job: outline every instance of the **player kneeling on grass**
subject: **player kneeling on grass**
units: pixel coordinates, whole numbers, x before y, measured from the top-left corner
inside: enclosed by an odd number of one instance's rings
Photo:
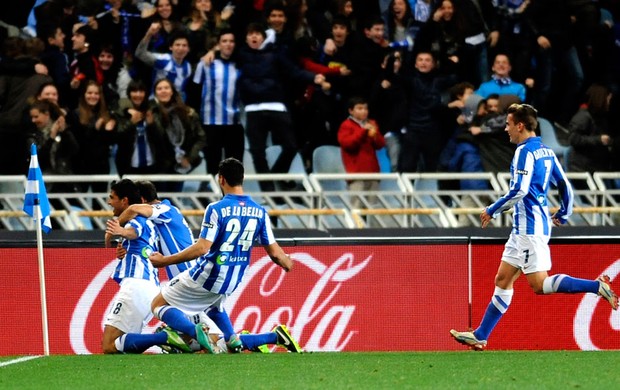
[[[194,244],[180,252],[166,256],[156,252],[148,257],[154,267],[162,267],[194,259],[199,259],[195,266],[173,278],[152,301],[151,308],[154,315],[173,329],[197,341],[207,351],[214,352],[206,324],[195,324],[186,316],[204,312],[222,332],[228,351],[237,352],[244,348],[252,350],[263,344],[278,344],[293,352],[302,352],[300,347],[284,326],[278,326],[271,332],[256,335],[248,334],[237,335],[233,329],[230,319],[224,308],[226,297],[233,293],[241,281],[249,264],[252,246],[255,241],[263,245],[273,262],[287,272],[293,268],[293,262],[275,240],[267,211],[243,192],[244,167],[241,162],[233,158],[227,158],[220,163],[217,177],[224,194],[224,198],[207,206],[199,238]],[[142,349],[148,341],[141,335],[132,334],[126,336],[125,343]],[[177,346],[183,350],[191,349],[183,342]],[[161,341],[154,344],[167,344],[162,335]],[[169,336],[166,341],[171,344]]]

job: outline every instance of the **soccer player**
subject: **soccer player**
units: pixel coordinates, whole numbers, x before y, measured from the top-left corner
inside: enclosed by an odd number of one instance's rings
[[[293,268],[293,262],[275,240],[267,211],[243,193],[244,166],[238,159],[228,158],[219,163],[218,181],[225,195],[223,199],[207,206],[199,238],[193,245],[178,253],[166,256],[156,252],[148,257],[156,268],[182,262],[199,257],[198,264],[188,271],[183,272],[166,285],[151,303],[154,315],[172,328],[198,341],[202,347],[213,353],[213,347],[205,324],[193,324],[185,314],[196,314],[205,311],[223,333],[227,349],[232,352],[237,352],[244,348],[254,350],[261,344],[278,344],[295,353],[302,350],[284,325],[279,325],[271,332],[260,334],[236,334],[224,306],[227,296],[233,293],[241,281],[249,264],[251,251],[254,240],[265,247],[266,251],[273,261],[287,272]]]
[[[572,213],[573,193],[571,186],[554,152],[543,144],[535,132],[537,125],[537,112],[532,106],[524,104],[513,104],[507,109],[506,129],[511,143],[518,145],[511,166],[511,179],[509,192],[481,212],[481,228],[485,228],[494,217],[514,206],[513,228],[505,247],[495,279],[495,291],[478,328],[473,331],[462,332],[450,330],[451,335],[458,342],[479,351],[486,347],[488,337],[509,306],[513,296],[513,284],[522,273],[526,276],[528,282],[536,294],[568,293],[590,293],[597,294],[607,300],[614,310],[618,310],[618,298],[610,286],[610,279],[606,274],[595,280],[578,279],[564,274],[548,275],[551,265],[550,251],[548,246],[552,225],[559,226],[566,223]],[[549,216],[547,194],[550,184],[556,184],[561,196],[561,207],[553,216]]]
[[[179,252],[193,244],[194,237],[190,227],[178,208],[172,205],[168,199],[159,200],[155,185],[149,181],[136,181],[135,183],[140,193],[143,202],[139,204],[131,204],[115,219],[107,221],[107,228],[106,232],[112,235],[120,235],[122,226],[130,220],[138,216],[143,216],[154,223],[158,235],[160,252],[165,255],[169,255]],[[166,267],[167,277],[171,279],[183,271],[192,267],[196,262],[194,259],[186,262],[178,264],[174,264]]]
[[[148,255],[158,249],[155,227],[152,222],[141,216],[136,216],[126,224],[122,235],[127,239],[122,242],[127,254],[118,263],[111,277],[120,284],[120,290],[105,320],[102,344],[103,352],[107,354],[121,352],[144,352],[131,345],[131,340],[127,340],[128,333],[139,333],[152,316],[150,310],[150,303],[159,292],[159,279],[156,270],[148,259]],[[114,216],[118,216],[131,204],[140,203],[141,199],[137,186],[130,180],[124,179],[112,184],[109,197],[108,203],[113,209]],[[162,344],[168,344],[181,348],[189,349],[175,332],[168,330],[163,332],[158,340]]]

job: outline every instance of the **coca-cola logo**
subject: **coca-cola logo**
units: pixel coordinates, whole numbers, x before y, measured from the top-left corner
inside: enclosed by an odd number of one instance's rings
[[[594,294],[585,294],[576,311],[574,318],[574,337],[578,347],[582,350],[616,349],[620,347],[619,343],[603,349],[597,341],[606,340],[608,344],[610,340],[619,340],[620,322],[620,311],[611,310],[607,301]],[[620,259],[617,260],[604,270],[602,274],[607,274],[613,282],[620,273]],[[617,292],[618,286],[615,287]]]
[[[238,330],[247,329],[254,333],[271,331],[274,326],[281,323],[287,324],[296,340],[304,340],[304,349],[314,351],[342,351],[357,331],[350,328],[351,319],[356,310],[356,305],[349,301],[345,304],[334,303],[340,291],[347,282],[363,271],[372,259],[372,254],[357,264],[353,253],[344,253],[328,266],[308,253],[301,252],[290,254],[296,263],[293,273],[303,273],[314,278],[302,286],[285,283],[287,274],[267,256],[258,259],[247,269],[244,281],[226,301],[226,310],[230,313],[234,328]],[[92,342],[86,339],[93,333],[89,325],[94,320],[102,331],[106,315],[114,300],[114,296],[104,305],[96,304],[103,290],[110,287],[110,275],[117,264],[115,259],[101,269],[95,276],[84,291],[73,312],[70,324],[70,341],[73,351],[78,354],[89,354],[94,352]],[[256,301],[257,295],[267,301],[287,295],[285,290],[295,290],[301,299],[279,299],[277,307]],[[157,321],[152,321],[143,332],[152,332],[159,325]],[[238,309],[240,300],[252,302]],[[302,304],[296,308],[291,302]]]
[[[286,273],[272,262],[269,256],[262,257],[249,268],[245,281],[227,301],[226,306],[228,312],[236,315],[233,323],[234,329],[247,329],[254,333],[268,332],[277,324],[288,324],[294,337],[303,343],[305,349],[311,351],[342,351],[357,331],[348,327],[356,310],[356,305],[349,299],[346,304],[335,304],[334,300],[345,284],[363,271],[371,261],[372,254],[357,264],[353,253],[344,253],[329,266],[308,253],[299,252],[291,255],[295,262],[295,269],[291,272],[301,272],[308,271],[313,280],[304,279],[303,291],[295,291],[305,297],[300,307],[296,308],[289,305],[272,305],[271,312],[256,304],[246,304],[237,314],[235,310],[238,302],[243,299],[244,292],[256,286],[260,296],[266,299],[276,295],[284,296],[283,287]]]

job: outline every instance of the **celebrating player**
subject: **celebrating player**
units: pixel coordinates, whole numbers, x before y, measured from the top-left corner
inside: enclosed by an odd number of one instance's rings
[[[148,255],[157,249],[156,232],[152,222],[138,215],[128,222],[123,229],[122,236],[126,238],[122,244],[127,252],[119,262],[113,273],[112,278],[120,284],[120,290],[106,318],[102,342],[103,353],[132,352],[142,353],[146,348],[142,349],[134,344],[128,334],[139,333],[152,316],[150,312],[150,302],[159,292],[159,280],[157,272],[148,259]],[[124,179],[112,184],[108,203],[113,209],[114,216],[119,216],[130,204],[139,203],[141,199],[138,187],[130,180]],[[161,333],[157,340],[159,344],[167,344],[190,350],[176,332],[170,330]]]
[[[228,158],[219,163],[218,181],[225,195],[223,199],[207,206],[199,239],[193,245],[179,253],[167,256],[155,252],[149,257],[154,266],[161,267],[199,257],[198,264],[188,271],[182,273],[173,279],[154,299],[152,305],[153,313],[172,328],[198,340],[201,345],[211,352],[213,348],[205,324],[193,324],[184,314],[199,313],[205,311],[223,333],[227,348],[231,352],[239,351],[244,348],[252,350],[263,344],[278,344],[293,352],[302,352],[284,325],[279,325],[271,332],[260,334],[247,334],[237,335],[233,329],[230,319],[223,306],[227,296],[232,294],[241,281],[249,264],[251,251],[254,240],[265,246],[267,252],[273,261],[287,272],[293,268],[293,262],[275,240],[267,211],[243,193],[244,167],[238,159]]]
[[[453,329],[449,332],[456,341],[479,351],[486,347],[488,337],[509,306],[513,296],[513,284],[522,273],[526,276],[528,282],[536,294],[568,293],[572,294],[589,292],[600,295],[611,304],[613,310],[618,310],[618,297],[610,287],[610,279],[606,274],[595,280],[578,279],[564,274],[548,275],[551,265],[550,251],[548,246],[552,225],[559,226],[566,223],[572,212],[573,200],[573,190],[554,152],[543,144],[535,132],[537,125],[537,112],[532,106],[524,104],[513,104],[507,109],[506,128],[511,143],[518,144],[511,166],[511,179],[509,192],[484,210],[480,215],[482,228],[485,228],[494,217],[514,206],[513,228],[504,250],[495,280],[495,291],[478,328],[472,332],[459,332]],[[550,218],[547,201],[547,194],[550,184],[556,184],[561,196],[561,208]]]

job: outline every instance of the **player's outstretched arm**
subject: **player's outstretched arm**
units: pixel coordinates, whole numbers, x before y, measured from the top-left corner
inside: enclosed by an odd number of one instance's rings
[[[212,244],[212,242],[200,237],[196,242],[182,251],[172,255],[164,256],[158,252],[154,252],[148,257],[154,267],[159,268],[170,265],[180,263],[198,258],[208,252]]]
[[[278,243],[274,242],[266,247],[266,250],[272,261],[281,267],[288,273],[293,267],[293,262],[289,255],[285,253]]]
[[[132,204],[121,213],[118,218],[119,224],[123,225],[132,219],[139,215],[148,218],[152,216],[153,212],[152,206],[148,204]]]

